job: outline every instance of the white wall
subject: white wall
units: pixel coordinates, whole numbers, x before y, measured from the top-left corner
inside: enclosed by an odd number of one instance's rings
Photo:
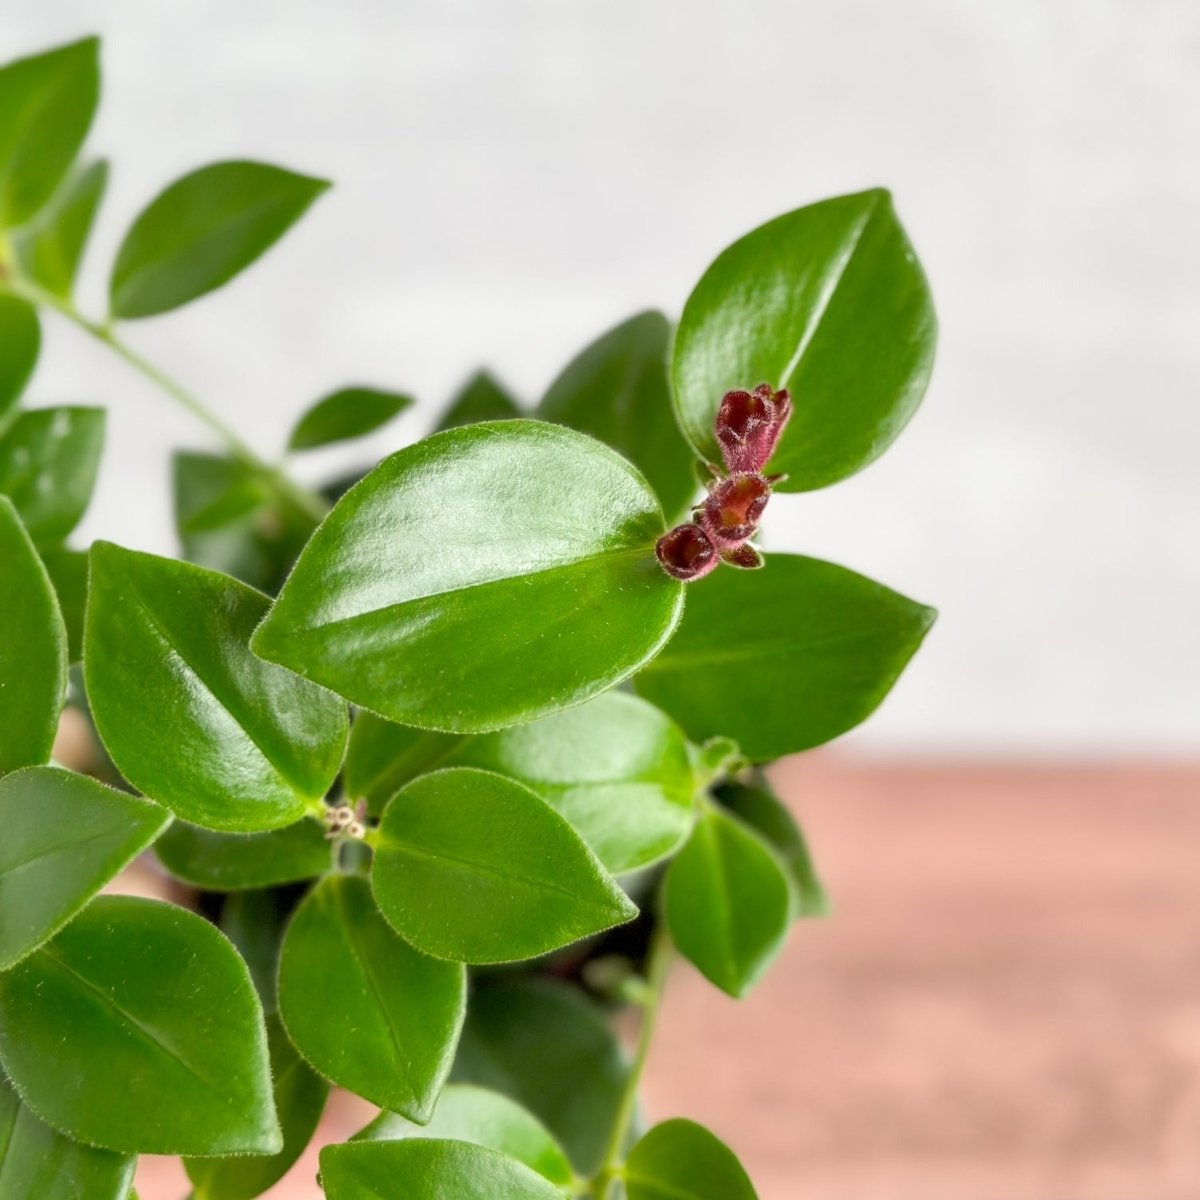
[[[573,351],[606,325],[649,303],[674,312],[714,252],[763,219],[816,198],[877,183],[889,185],[934,285],[942,326],[938,366],[924,409],[886,459],[831,491],[774,502],[768,544],[836,558],[942,608],[942,621],[895,697],[857,739],[866,748],[951,751],[1194,752],[1200,747],[1200,5],[1192,1],[743,0],[726,6],[700,0],[188,0],[4,0],[0,49],[5,58],[93,30],[105,34],[106,97],[92,145],[115,159],[115,174],[83,294],[98,307],[106,264],[128,218],[164,181],[204,160],[249,154],[333,177],[338,186],[278,249],[226,292],[129,330],[131,341],[179,373],[265,452],[278,451],[285,417],[327,387],[356,380],[413,388],[433,405],[473,366],[485,361],[532,399]],[[72,330],[54,326],[34,389],[38,400],[110,403],[111,441],[97,502],[82,532],[160,551],[171,547],[164,454],[205,435]]]

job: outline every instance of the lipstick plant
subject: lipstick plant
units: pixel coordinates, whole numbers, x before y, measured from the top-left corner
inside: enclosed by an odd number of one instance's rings
[[[168,184],[131,222],[108,273],[108,312],[89,316],[75,302],[75,279],[105,187],[106,162],[80,156],[99,95],[98,44],[93,38],[8,64],[0,77],[0,1200],[126,1200],[138,1154],[182,1155],[198,1200],[249,1200],[279,1180],[314,1136],[331,1085],[363,1096],[380,1114],[350,1141],[320,1150],[320,1183],[331,1200],[664,1200],[749,1200],[755,1191],[731,1148],[683,1116],[652,1125],[636,1098],[670,963],[677,955],[730,997],[744,997],[777,957],[796,918],[823,915],[826,901],[799,830],[762,771],[772,760],[828,742],[865,719],[886,695],[932,624],[933,611],[832,562],[763,551],[753,542],[771,497],[829,486],[865,467],[896,438],[920,401],[932,363],[936,323],[925,279],[885,191],[864,191],[796,209],[736,241],[705,270],[675,326],[656,312],[632,317],[583,350],[530,408],[484,373],[471,378],[430,435],[318,491],[295,482],[290,464],[311,449],[380,429],[411,403],[405,392],[354,384],[317,400],[292,427],[284,460],[264,459],[195,396],[127,342],[127,330],[226,285],[280,238],[329,185],[259,161],[219,161]],[[104,410],[28,401],[43,323],[60,320],[97,341],[209,427],[210,446],[178,453],[172,464],[180,559],[123,548],[118,527],[87,548],[72,540],[101,463]],[[106,893],[124,866],[147,851],[181,884],[179,905]],[[96,737],[92,761],[50,761],[64,705],[85,714]],[[641,1008],[641,1034],[631,1054],[619,1047],[607,1018],[621,1004]]]

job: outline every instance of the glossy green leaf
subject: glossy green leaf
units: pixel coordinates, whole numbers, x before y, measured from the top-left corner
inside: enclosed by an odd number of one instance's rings
[[[285,930],[297,903],[293,888],[268,887],[232,892],[225,897],[221,909],[219,927],[234,945],[246,964],[264,1012],[269,1017],[278,1014],[277,983],[280,957]]]
[[[379,828],[372,879],[382,913],[397,931],[416,947],[433,956],[469,963],[497,963],[535,957],[634,918],[636,909],[565,819],[527,787],[492,773],[468,768],[449,768],[419,778],[402,789],[388,805]]]
[[[570,1163],[561,1147],[541,1122],[515,1101],[501,1093],[469,1085],[452,1085],[443,1089],[428,1125],[420,1126],[394,1113],[383,1112],[356,1136],[354,1140],[381,1141],[421,1138],[457,1140],[491,1148],[519,1161],[560,1187],[570,1187],[574,1176]]]
[[[782,948],[795,911],[796,897],[783,863],[760,836],[735,819],[712,807],[697,823],[691,838],[669,866],[665,888],[665,910],[670,932],[680,952],[715,985],[735,998],[743,998],[761,977]]]
[[[17,260],[24,274],[52,295],[65,299],[70,298],[85,247],[107,184],[108,164],[102,160],[91,163],[68,181],[50,204],[13,239]]]
[[[707,270],[685,305],[674,347],[673,378],[680,425],[700,454],[719,463],[713,423],[724,392],[765,383],[790,389],[796,408],[769,469],[790,474],[781,490],[804,491],[829,485],[859,470],[878,457],[899,434],[919,404],[930,376],[936,340],[936,319],[927,283],[886,191],[878,189],[812,204],[769,222],[726,249]]]
[[[20,397],[30,379],[38,358],[41,340],[40,324],[36,310],[22,298],[8,293],[0,293],[0,430],[4,424],[4,419]]]
[[[321,823],[313,819],[303,818],[286,827],[259,834],[221,833],[178,821],[156,842],[155,853],[165,868],[175,877],[205,890],[230,891],[284,884],[315,878],[330,867],[331,849]]]
[[[383,426],[412,405],[412,396],[361,386],[341,389],[322,398],[303,414],[293,429],[288,442],[288,450],[303,450],[361,437]]]
[[[104,442],[105,414],[101,408],[63,407],[20,412],[0,435],[0,492],[12,499],[32,539],[38,544],[59,542],[75,528],[90,503]]]
[[[8,1081],[0,1073],[0,1200],[127,1200],[136,1162],[135,1156],[118,1154],[74,1142],[45,1124],[20,1099]]]
[[[9,63],[0,70],[0,228],[19,226],[29,219],[52,195],[71,166],[91,124],[99,93],[99,40],[91,37]]]
[[[82,776],[54,767],[38,766],[15,772],[0,779],[0,826],[5,831],[0,843],[0,970],[6,970],[51,937],[136,856],[149,846],[171,818],[164,810]]]
[[[91,550],[90,592],[85,633],[85,676],[95,725],[111,757],[127,781],[190,822],[226,832],[258,832],[289,825],[319,805],[339,769],[347,732],[346,706],[328,693],[251,655],[247,643],[270,603],[265,596],[219,573],[99,542]]]
[[[467,1003],[464,967],[428,958],[399,938],[376,910],[368,883],[360,877],[333,874],[322,880],[302,902],[287,930],[280,963],[279,1004],[284,1025],[301,1054],[323,1075],[379,1106],[427,1122],[452,1062]]]
[[[826,917],[830,911],[829,899],[815,868],[806,840],[795,818],[763,779],[753,786],[737,782],[724,783],[717,791],[719,801],[741,820],[762,835],[780,856],[788,869],[797,893],[797,917]]]
[[[441,734],[398,725],[361,713],[352,730],[344,781],[348,795],[366,797],[375,812],[403,785],[435,767],[470,766],[489,770],[525,784],[564,816],[610,872],[618,874],[638,869],[669,853],[690,830],[694,784],[685,741],[675,724],[652,706],[632,696],[614,691],[571,710],[519,726],[475,737]]]
[[[441,431],[479,422],[504,420],[522,416],[520,407],[510,392],[487,370],[479,370],[469,378],[452,400],[438,422],[437,430]]]
[[[628,1077],[628,1066],[604,1011],[575,987],[556,981],[540,979],[482,987],[473,994],[452,1077],[455,1082],[475,1084],[507,1094],[539,1118],[565,1148],[579,1174],[591,1175],[601,1163]]]
[[[675,1119],[658,1124],[636,1143],[627,1159],[624,1175],[628,1200],[757,1200],[757,1194],[743,1167],[730,1149],[705,1128],[689,1120]]]
[[[3,631],[0,646],[0,774],[43,762],[49,758],[68,682],[66,634],[51,581],[11,503],[0,494],[0,595],[3,599]]]
[[[170,311],[218,288],[254,262],[287,231],[330,184],[270,165],[248,161],[226,161],[205,166],[175,181],[154,199],[136,219],[119,248],[110,283],[110,303],[114,317],[139,318]]]
[[[82,657],[83,628],[87,593],[88,553],[60,546],[41,550],[40,556],[54,588],[67,633],[69,662],[78,663]]]
[[[775,554],[763,572],[720,571],[690,587],[686,617],[666,650],[635,679],[636,690],[676,719],[694,742],[722,734],[734,738],[751,761],[767,761],[830,741],[866,719],[884,699],[934,622],[936,612],[845,568],[811,558]]]
[[[100,896],[50,942],[0,978],[0,1060],[19,1093],[42,1119],[78,1139],[112,1150],[164,1154],[212,1155],[279,1152],[282,1140],[273,1109],[263,1018],[245,966],[226,938],[202,918],[175,906],[130,897]]]
[[[176,525],[185,557],[196,564],[228,574],[260,590],[275,593],[316,525],[310,516],[279,498],[264,496],[263,481],[245,465],[224,455],[186,452],[176,454],[171,462]]]
[[[537,412],[538,418],[566,425],[599,438],[640,468],[657,493],[671,521],[683,515],[698,489],[694,469],[695,457],[679,431],[672,409],[666,362],[672,327],[664,315],[651,311],[639,314],[614,328],[584,349],[551,384]]]
[[[540,422],[515,421],[449,430],[390,456],[341,499],[307,546],[253,643],[256,652],[330,688],[368,709],[405,724],[457,732],[482,732],[529,720],[582,702],[614,685],[653,657],[674,629],[682,606],[682,586],[661,571],[652,549],[664,526],[658,504],[641,475],[607,447],[573,431]]]
[[[278,1019],[272,1018],[267,1023],[274,1100],[283,1136],[283,1149],[275,1155],[188,1159],[184,1165],[194,1189],[193,1200],[252,1200],[263,1193],[283,1176],[302,1154],[316,1130],[329,1090],[328,1085],[307,1066],[289,1042]]]
[[[325,1147],[320,1156],[322,1182],[329,1200],[563,1200],[563,1192],[523,1164],[492,1149],[457,1141],[416,1139],[390,1142],[353,1142]]]

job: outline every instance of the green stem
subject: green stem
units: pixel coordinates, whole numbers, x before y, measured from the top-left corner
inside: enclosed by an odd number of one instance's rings
[[[231,454],[248,468],[268,481],[277,492],[314,520],[321,521],[329,508],[320,496],[298,485],[277,468],[266,462],[232,429],[223,422],[190,391],[119,338],[110,325],[92,320],[79,311],[71,302],[46,291],[30,281],[11,275],[6,282],[12,291],[35,304],[51,308],[107,347],[130,366],[152,382],[217,435]]]
[[[672,954],[672,947],[665,920],[660,916],[652,937],[645,968],[646,989],[638,1041],[625,1086],[617,1111],[603,1163],[595,1178],[592,1192],[597,1200],[612,1200],[622,1175],[625,1149],[636,1111],[639,1087],[653,1039]]]

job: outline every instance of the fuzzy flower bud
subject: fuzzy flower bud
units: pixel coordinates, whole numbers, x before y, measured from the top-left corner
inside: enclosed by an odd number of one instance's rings
[[[729,472],[755,474],[762,472],[772,454],[792,412],[790,396],[787,390],[775,391],[765,382],[752,391],[737,390],[728,392],[723,398],[715,420],[715,433],[726,466]]]

